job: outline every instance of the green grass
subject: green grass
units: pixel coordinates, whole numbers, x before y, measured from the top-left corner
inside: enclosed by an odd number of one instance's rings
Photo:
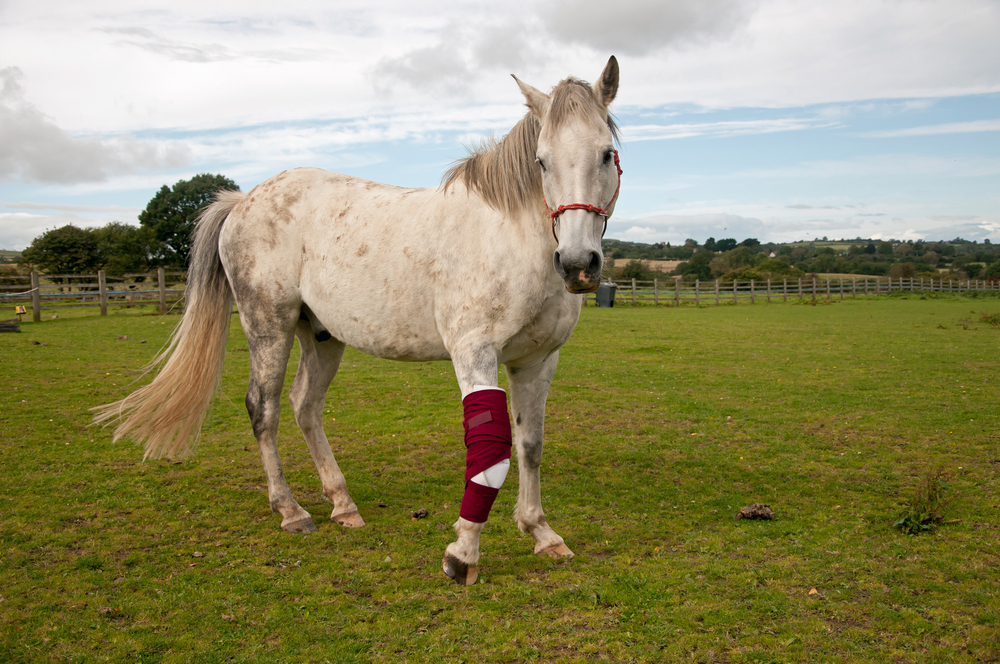
[[[0,407],[0,661],[269,662],[525,661],[938,662],[1000,661],[1000,476],[998,386],[1000,331],[980,318],[1000,310],[998,299],[896,297],[830,303],[708,307],[587,309],[566,349],[549,400],[542,492],[549,521],[579,556],[563,564],[537,558],[511,519],[517,477],[512,473],[485,531],[480,583],[466,590],[445,582],[439,563],[458,510],[464,461],[459,394],[449,363],[390,363],[349,351],[327,400],[327,432],[368,527],[348,532],[330,523],[316,474],[287,404],[282,413],[281,450],[289,484],[321,529],[310,536],[285,535],[268,507],[263,474],[243,404],[249,359],[235,316],[221,396],[194,457],[182,463],[146,462],[132,444],[111,444],[109,431],[90,428],[88,408],[121,397],[177,320],[120,308],[107,317],[66,313],[0,337],[0,361],[6,381]],[[947,474],[949,495],[939,527],[910,537],[891,526],[909,506],[919,481],[939,468]],[[768,503],[778,515],[773,522],[733,520],[737,509],[752,502]],[[409,512],[427,507],[431,517],[414,522]]]

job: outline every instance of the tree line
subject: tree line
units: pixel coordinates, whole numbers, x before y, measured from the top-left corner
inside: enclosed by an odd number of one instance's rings
[[[21,261],[49,274],[92,274],[101,269],[112,275],[143,272],[159,267],[186,268],[189,262],[193,229],[198,215],[219,190],[240,190],[234,181],[220,174],[199,174],[188,180],[180,180],[172,187],[162,186],[140,214],[138,227],[117,221],[98,228],[85,229],[71,225],[49,230],[37,237],[21,254]]]
[[[682,261],[672,273],[686,280],[734,280],[796,278],[818,273],[832,273],[898,277],[943,276],[959,279],[1000,279],[1000,244],[970,242],[959,238],[946,242],[906,241],[861,239],[832,241],[818,238],[813,242],[763,243],[756,239],[708,238],[702,243],[690,238],[682,244],[660,243],[647,244],[611,239],[602,240],[605,253],[615,278],[651,279],[662,274],[642,266],[641,259]],[[85,229],[70,225],[44,232],[21,253],[21,261],[49,274],[91,274],[102,269],[111,275],[145,272],[158,267],[186,268],[189,261],[193,228],[198,215],[219,190],[240,190],[233,180],[219,174],[199,174],[188,180],[180,180],[172,187],[162,186],[139,216],[139,227],[116,221],[99,228]]]
[[[738,243],[733,237],[717,241],[710,237],[703,244],[689,238],[683,245],[630,243],[617,240],[604,240],[605,253],[612,261],[614,277],[651,279],[658,274],[642,265],[641,259],[682,260],[672,273],[688,281],[707,280],[793,279],[819,273],[850,274],[876,276],[969,279],[1000,279],[1000,246],[986,240],[982,243],[957,238],[941,242],[856,239],[833,241],[823,238],[811,242],[763,243],[752,237]]]

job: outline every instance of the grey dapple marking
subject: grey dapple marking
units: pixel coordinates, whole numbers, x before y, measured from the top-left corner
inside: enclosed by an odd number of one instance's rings
[[[324,495],[334,504],[331,519],[347,528],[364,525],[324,433],[321,419],[327,389],[337,372],[346,345],[385,359],[452,360],[463,398],[477,385],[496,386],[501,363],[508,369],[519,477],[516,517],[520,529],[534,538],[535,552],[557,557],[574,555],[547,522],[541,505],[539,472],[542,455],[545,403],[558,360],[558,350],[569,338],[580,314],[581,293],[597,289],[603,259],[600,242],[604,219],[591,212],[574,208],[559,216],[557,241],[544,206],[576,203],[613,208],[619,175],[607,158],[616,136],[607,110],[618,88],[618,63],[612,56],[594,88],[575,79],[564,79],[549,95],[518,81],[530,111],[503,140],[486,144],[450,170],[442,186],[426,189],[404,189],[309,168],[286,171],[244,193],[222,191],[201,216],[195,233],[185,313],[167,348],[149,365],[161,367],[153,381],[118,402],[97,408],[97,422],[118,421],[115,438],[132,437],[144,442],[147,457],[183,456],[197,437],[221,373],[232,300],[237,302],[250,353],[250,372],[246,403],[266,474],[271,508],[282,515],[282,529],[299,533],[317,530],[310,515],[296,502],[284,478],[276,443],[282,386],[293,340],[298,337],[302,352],[289,399],[321,478]],[[482,525],[459,518],[455,525],[457,539],[444,551],[443,570],[459,583],[475,583]]]

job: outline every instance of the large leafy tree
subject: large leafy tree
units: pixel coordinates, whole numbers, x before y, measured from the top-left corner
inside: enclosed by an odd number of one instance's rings
[[[30,263],[47,274],[81,274],[97,272],[100,262],[97,241],[92,231],[79,228],[71,224],[59,228],[50,230],[35,238],[30,245],[22,253],[22,261]]]
[[[189,261],[191,247],[192,233],[197,216],[202,209],[211,202],[213,195],[220,190],[239,190],[238,186],[230,179],[220,174],[199,174],[188,180],[181,180],[172,187],[163,186],[139,216],[140,223],[143,227],[150,228],[163,246],[162,261],[171,266],[186,267]]]
[[[155,257],[162,252],[162,245],[156,238],[152,229],[148,227],[138,227],[120,222],[111,222],[105,226],[92,231],[97,242],[101,266],[110,274],[117,275],[128,273],[146,272],[156,264]]]

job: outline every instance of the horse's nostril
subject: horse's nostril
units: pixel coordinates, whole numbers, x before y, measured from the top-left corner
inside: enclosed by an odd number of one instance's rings
[[[601,265],[601,258],[597,252],[591,252],[591,260],[588,269],[589,272],[595,272],[599,270]]]

